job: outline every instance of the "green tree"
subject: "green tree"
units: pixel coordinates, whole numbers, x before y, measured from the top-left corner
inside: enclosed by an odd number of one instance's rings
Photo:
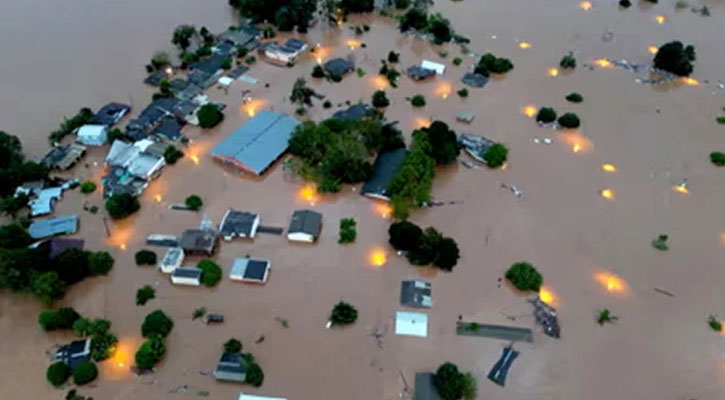
[[[56,310],[58,311],[50,310],[44,311],[39,314],[38,321],[39,324],[43,330],[48,331],[64,329],[71,329],[76,320],[80,319],[80,315],[72,308],[66,307]]]
[[[149,370],[164,356],[166,349],[163,337],[157,334],[154,334],[149,336],[147,340],[140,346],[135,355],[135,363],[137,368],[141,370]]]
[[[418,95],[413,96],[411,100],[411,105],[414,107],[419,107],[417,108],[423,107],[426,105],[426,101],[424,96],[420,94],[416,94]]]
[[[436,13],[434,14],[430,14],[428,18],[427,30],[433,35],[434,39],[434,43],[439,44],[450,42],[452,38],[452,33],[449,21],[440,14]]]
[[[377,108],[383,108],[387,107],[390,103],[390,102],[386,95],[385,91],[381,90],[375,91],[372,97],[372,105]]]
[[[570,54],[566,55],[561,59],[560,63],[560,67],[564,69],[574,69],[576,66],[576,59],[571,52]]]
[[[714,165],[719,166],[725,166],[725,153],[717,151],[715,152],[711,152],[710,155],[710,160]]]
[[[464,375],[459,370],[455,364],[448,362],[446,362],[437,369],[434,379],[434,384],[438,393],[442,400],[458,400],[462,398],[464,393],[465,381]]]
[[[64,362],[58,361],[49,366],[46,372],[46,378],[53,386],[58,387],[63,385],[67,381],[71,374],[71,370]]]
[[[374,0],[339,0],[339,7],[346,13],[362,13],[373,12],[375,4]]]
[[[96,189],[96,184],[92,181],[85,181],[80,184],[80,189],[81,193],[88,194],[93,193]]]
[[[478,63],[476,64],[474,72],[488,77],[492,73],[499,74],[503,74],[508,72],[514,68],[513,64],[509,59],[497,57],[491,53],[486,53],[480,58]]]
[[[428,19],[427,12],[418,9],[413,7],[405,11],[407,12],[400,17],[399,29],[401,32],[405,32],[411,29],[414,29],[418,31],[423,31],[427,27]]]
[[[112,333],[106,330],[102,331],[98,331],[97,325],[94,325],[97,331],[93,336],[91,343],[91,347],[92,351],[91,355],[94,361],[102,361],[112,357],[116,350],[116,346],[118,342],[118,338]]]
[[[459,90],[458,89],[457,93],[461,98],[465,98],[468,97],[469,93],[468,89],[467,88],[463,88]]]
[[[227,342],[224,343],[223,348],[224,353],[241,353],[242,349],[242,344],[238,339],[234,338],[230,338]]]
[[[12,218],[15,218],[18,212],[24,208],[28,207],[29,197],[23,194],[16,195],[18,196],[13,195],[5,197],[0,199],[0,211],[4,213]]]
[[[574,129],[580,127],[580,121],[578,116],[574,113],[566,113],[559,117],[558,122],[560,126],[569,129]]]
[[[222,272],[220,266],[211,260],[206,259],[201,261],[197,264],[197,268],[202,269],[202,276],[201,280],[204,285],[208,287],[212,287],[218,284],[221,279]]]
[[[112,256],[108,252],[102,251],[91,253],[89,257],[88,256],[90,275],[107,275],[112,268],[115,262]]]
[[[557,115],[556,111],[552,108],[548,107],[542,107],[538,112],[536,118],[537,122],[546,123],[550,123],[556,121]]]
[[[171,43],[178,47],[181,52],[186,51],[191,45],[192,39],[196,37],[198,33],[196,27],[192,25],[188,25],[184,24],[176,27],[173,33]]]
[[[496,143],[486,149],[482,155],[482,157],[486,164],[489,168],[498,168],[506,162],[508,153],[508,149],[504,145],[499,143]]]
[[[126,193],[114,194],[107,200],[105,206],[110,216],[114,219],[121,219],[126,218],[140,209],[140,204],[137,198],[130,194]]]
[[[329,318],[333,326],[347,325],[354,323],[357,319],[358,313],[356,309],[351,305],[347,303],[341,301],[334,306]]]
[[[320,65],[319,64],[314,66],[312,71],[311,76],[315,78],[324,78],[325,76],[325,72],[324,68]]]
[[[475,400],[477,396],[477,383],[475,377],[469,372],[463,374],[463,399],[468,400]]]
[[[6,225],[0,226],[0,248],[7,249],[16,249],[25,248],[34,241],[23,227],[16,223],[12,223]]]
[[[170,58],[168,53],[161,51],[155,51],[151,59],[150,63],[154,70],[160,70],[169,65],[170,65]]]
[[[436,256],[433,262],[435,266],[442,270],[450,272],[457,264],[460,254],[458,246],[454,239],[447,237],[443,237],[438,241],[436,251]]]
[[[165,148],[163,155],[166,163],[170,165],[175,164],[178,160],[184,156],[184,153],[176,148],[175,146],[170,145]]]
[[[573,103],[581,103],[583,100],[583,96],[580,94],[576,92],[572,92],[565,97],[566,100]]]
[[[92,321],[86,318],[79,318],[73,323],[72,328],[74,334],[80,337],[85,337],[90,335],[94,332]]]
[[[153,335],[158,335],[165,338],[170,332],[174,325],[173,321],[161,310],[156,310],[147,315],[141,327],[142,336],[148,338]]]
[[[416,248],[423,233],[422,229],[413,223],[406,221],[400,221],[392,224],[391,225],[388,230],[389,236],[389,243],[397,250],[404,251],[408,251]]]
[[[391,50],[388,54],[387,59],[388,62],[391,63],[398,63],[400,59],[400,53],[397,53]]]
[[[90,252],[74,248],[63,251],[53,262],[53,269],[58,272],[60,278],[70,285],[78,282],[90,275],[90,265],[89,260]]]
[[[215,104],[207,103],[199,108],[197,112],[197,117],[199,121],[199,127],[206,129],[212,128],[219,124],[224,118],[224,115]]]
[[[189,196],[185,199],[185,204],[187,208],[195,211],[199,210],[202,206],[203,202],[200,196],[194,194]]]
[[[357,232],[356,231],[356,221],[352,218],[344,218],[340,220],[339,232],[339,236],[338,243],[342,244],[347,243],[351,243],[355,241]]]
[[[154,288],[148,285],[146,285],[136,291],[136,305],[141,306],[145,305],[151,299],[155,298],[155,292]]]
[[[526,262],[516,262],[507,271],[505,275],[506,279],[510,281],[517,289],[524,291],[531,291],[538,292],[543,282],[543,279],[540,273],[530,264]]]
[[[45,307],[50,306],[53,300],[60,298],[64,295],[66,286],[65,282],[61,280],[57,272],[53,271],[48,271],[44,272],[35,272],[31,274],[30,289],[33,294],[40,300]]]
[[[135,259],[136,265],[155,265],[157,262],[157,257],[156,253],[147,249],[143,249],[135,253]]]
[[[318,94],[312,89],[308,87],[306,81],[302,78],[298,78],[293,85],[293,87],[290,96],[290,101],[294,104],[296,104],[302,107],[307,106],[312,106],[312,97],[320,98],[325,97]]]
[[[246,373],[245,382],[255,387],[261,386],[264,380],[264,375],[263,371],[259,365],[252,359],[252,361],[246,361]],[[245,353],[245,357],[249,358],[251,355]]]
[[[693,69],[692,63],[696,60],[696,55],[695,48],[691,45],[684,46],[680,41],[674,41],[665,44],[659,48],[654,57],[653,63],[655,68],[669,72],[679,76],[688,76],[692,73]]]
[[[439,121],[434,121],[429,127],[419,130],[427,136],[427,140],[430,145],[427,149],[428,154],[435,160],[437,165],[445,165],[454,162],[460,153],[460,146],[458,143],[457,137],[454,131],[448,127],[446,123]]]

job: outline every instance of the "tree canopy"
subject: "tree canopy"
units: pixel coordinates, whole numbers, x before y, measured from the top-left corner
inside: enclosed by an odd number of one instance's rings
[[[164,356],[166,349],[163,337],[158,334],[151,334],[145,342],[140,346],[135,355],[135,364],[138,369],[143,370],[149,370]]]
[[[186,207],[190,209],[195,211],[200,209],[203,205],[203,201],[200,196],[194,194],[189,196],[185,199],[185,203]]]
[[[416,265],[423,265],[432,264],[444,271],[452,271],[461,255],[457,244],[454,239],[442,235],[436,229],[429,227],[424,231],[416,225],[407,221],[399,221],[392,224],[388,231],[390,244],[397,250],[406,252],[406,256],[410,263]]]
[[[438,393],[442,400],[457,400],[461,399],[472,400],[476,398],[477,388],[476,380],[471,373],[462,373],[454,363],[446,362],[439,367],[434,377],[434,384]]]
[[[242,349],[242,344],[238,339],[234,338],[230,338],[227,342],[224,343],[223,348],[224,353],[241,353]]]
[[[170,332],[174,325],[173,321],[161,310],[155,310],[146,316],[141,328],[142,336],[148,338],[155,334],[165,338]]]
[[[514,68],[513,63],[509,59],[505,58],[501,58],[497,57],[491,53],[487,53],[482,56],[478,62],[475,67],[475,73],[480,74],[484,76],[488,76],[491,74],[489,73],[502,74],[506,73]]]
[[[357,319],[358,313],[356,309],[351,305],[345,302],[341,301],[334,306],[329,318],[333,325],[345,325],[354,323]]]
[[[121,219],[126,218],[140,209],[140,203],[136,197],[127,193],[123,193],[121,194],[115,194],[108,198],[105,204],[106,209],[111,217],[114,219]]]
[[[684,46],[680,41],[675,41],[664,44],[658,50],[653,59],[654,67],[674,74],[680,76],[689,76],[692,72],[694,68],[692,64],[696,59],[696,55],[695,48],[691,45]]]
[[[496,143],[486,149],[481,156],[486,163],[489,168],[498,168],[506,162],[508,153],[508,148],[502,144]]]
[[[201,261],[197,264],[197,268],[202,269],[202,275],[201,280],[204,285],[208,287],[212,287],[219,283],[221,279],[222,271],[219,265],[211,260],[206,259]]]
[[[197,112],[197,117],[199,121],[199,126],[205,129],[209,129],[214,127],[223,121],[224,115],[219,109],[217,105],[211,103],[207,103],[199,108]]]
[[[510,281],[517,289],[524,291],[533,291],[538,292],[543,282],[543,279],[541,275],[530,263],[524,262],[516,262],[507,271],[505,275],[506,279]]]
[[[46,374],[46,378],[53,386],[58,387],[63,385],[67,381],[70,376],[72,372],[70,368],[62,361],[56,361],[47,368]]]
[[[267,22],[275,24],[280,31],[291,31],[296,25],[299,32],[305,32],[310,23],[317,8],[317,0],[230,0],[229,3],[238,10],[242,16],[250,18],[255,22]]]
[[[15,136],[8,134],[4,131],[0,131],[0,197],[12,196],[14,194],[16,187],[25,182],[46,179],[48,174],[48,169],[41,165],[31,161],[25,161],[20,140]]]

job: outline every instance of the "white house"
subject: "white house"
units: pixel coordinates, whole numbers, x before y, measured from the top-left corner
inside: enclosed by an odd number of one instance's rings
[[[428,327],[428,319],[426,314],[422,313],[396,311],[395,335],[423,337],[427,337]]]
[[[201,280],[202,270],[194,267],[177,267],[172,273],[171,277],[171,281],[173,284],[182,285],[198,286],[201,284]]]
[[[308,242],[309,243],[313,242],[320,236],[322,221],[322,214],[309,210],[298,210],[293,213],[287,236],[290,241]]]
[[[238,258],[233,261],[229,276],[231,280],[254,283],[266,283],[270,269],[270,262],[266,260],[246,258]]]
[[[103,146],[107,139],[107,135],[108,127],[105,125],[85,125],[80,127],[77,133],[77,141],[85,145],[90,146]]]
[[[422,68],[431,70],[435,71],[437,75],[443,75],[445,71],[446,66],[442,64],[426,60],[423,60],[421,64]]]
[[[164,256],[158,265],[159,270],[164,273],[169,274],[173,273],[176,269],[180,267],[184,259],[184,253],[182,248],[176,247],[170,247],[166,252]]]

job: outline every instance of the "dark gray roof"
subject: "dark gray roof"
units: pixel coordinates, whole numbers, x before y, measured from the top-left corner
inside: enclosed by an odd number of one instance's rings
[[[63,362],[72,369],[74,369],[79,365],[90,360],[91,354],[90,349],[91,339],[88,338],[74,341],[69,344],[60,346],[55,355],[56,359]]]
[[[75,214],[73,215],[34,220],[28,228],[28,232],[32,238],[39,239],[62,234],[71,234],[77,232],[79,217]]]
[[[237,79],[249,70],[249,68],[245,66],[239,66],[226,74],[233,79]]]
[[[182,278],[192,278],[199,279],[202,274],[202,270],[197,268],[189,267],[180,267],[173,270],[172,276]]]
[[[162,80],[170,78],[169,77],[169,76],[163,68],[162,70],[158,70],[151,73],[148,77],[144,79],[144,83],[153,86],[159,86]]]
[[[322,214],[309,210],[298,210],[293,213],[290,225],[287,233],[295,233],[299,232],[308,234],[316,238],[319,237],[321,229]]]
[[[175,97],[182,101],[190,100],[203,92],[203,89],[196,84],[191,83],[182,90],[175,92]]]
[[[213,252],[217,242],[217,232],[212,229],[191,229],[184,231],[179,241],[179,247],[180,247],[189,252],[204,252],[209,254]]]
[[[441,400],[434,383],[434,379],[435,375],[429,372],[424,372],[415,374],[415,379],[414,400]]]
[[[132,108],[128,105],[120,103],[111,102],[102,107],[95,115],[95,122],[101,124],[111,126],[115,124],[128,113]]]
[[[307,45],[304,41],[294,38],[290,38],[285,41],[285,42],[281,47],[281,48],[290,52],[296,52],[301,50]]]
[[[60,255],[60,254],[69,249],[78,249],[82,250],[84,247],[84,239],[56,238],[52,238],[39,243],[38,243],[36,247],[44,249],[47,253],[49,259],[54,259]]]
[[[246,370],[243,355],[240,353],[224,353],[221,357],[219,362],[214,372],[214,375],[217,380],[239,382],[244,382]]]
[[[488,82],[488,78],[480,74],[472,73],[466,73],[461,80],[464,84],[475,87],[483,87]]]
[[[407,307],[422,308],[429,308],[432,306],[431,289],[431,284],[424,280],[407,280],[402,282],[401,287],[400,304]]]
[[[329,74],[339,76],[341,77],[355,68],[354,64],[351,62],[342,58],[334,58],[324,63],[323,67]]]
[[[220,234],[224,237],[244,236],[248,237],[252,236],[255,222],[258,217],[258,214],[242,211],[238,211],[230,209],[226,214],[220,225]]]
[[[219,35],[219,39],[224,42],[230,44],[234,46],[244,46],[255,40],[258,35],[258,33],[251,31],[237,28],[232,30],[228,30]]]
[[[154,129],[153,134],[157,136],[163,137],[170,140],[179,140],[181,137],[181,130],[182,126],[176,118],[172,116],[166,116],[161,120],[159,125]]]
[[[431,69],[424,68],[419,66],[411,66],[406,71],[409,77],[415,80],[422,80],[432,76],[436,76],[436,71]]]
[[[368,104],[359,103],[349,107],[345,110],[338,111],[333,114],[333,118],[345,120],[361,120],[364,118],[369,116],[372,109]]]
[[[85,155],[86,147],[79,144],[69,144],[67,145],[55,146],[45,154],[41,161],[42,164],[52,169],[59,169],[64,170],[69,168],[74,165],[77,161]]]
[[[165,116],[174,114],[172,113],[179,101],[173,98],[161,98],[154,101],[145,108],[138,117],[130,121],[126,128],[126,135],[135,140],[140,140],[146,137],[154,127],[158,125]]]
[[[223,158],[247,169],[259,176],[278,158],[287,150],[290,136],[299,123],[296,119],[289,115],[266,111],[262,111],[217,145],[212,151],[212,155]]]
[[[379,154],[374,164],[374,169],[373,176],[363,186],[361,190],[361,194],[386,199],[388,198],[388,193],[391,182],[400,169],[407,152],[405,148],[401,148]]]
[[[504,348],[503,353],[501,357],[494,365],[487,377],[492,381],[497,384],[501,386],[505,386],[505,382],[508,371],[516,357],[520,354],[516,351],[509,347]]]

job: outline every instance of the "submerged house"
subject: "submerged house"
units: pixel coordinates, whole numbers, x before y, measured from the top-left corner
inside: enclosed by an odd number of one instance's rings
[[[112,167],[106,176],[102,178],[103,186],[103,196],[105,200],[115,194],[129,194],[133,196],[139,196],[145,189],[148,185],[148,181],[135,176],[122,167]]]
[[[78,366],[86,362],[90,361],[91,355],[91,338],[84,338],[86,339],[77,340],[65,345],[59,347],[55,354],[55,360],[62,362],[72,369],[74,369]]]
[[[428,329],[428,318],[426,314],[422,313],[396,311],[395,334],[397,335],[423,337],[427,337]]]
[[[442,64],[426,60],[423,60],[420,67],[423,69],[433,70],[438,75],[443,75],[445,71],[446,67],[444,64]]]
[[[335,58],[328,61],[323,64],[323,68],[330,76],[342,78],[346,74],[353,71],[355,67],[354,63],[348,60],[341,58]]]
[[[244,27],[232,27],[219,35],[218,38],[221,43],[216,46],[218,47],[222,44],[226,44],[234,47],[235,48],[244,48],[249,51],[252,50],[259,45],[260,32],[256,28],[248,29]]]
[[[275,42],[267,42],[261,45],[259,49],[259,53],[270,60],[284,64],[292,63],[296,61],[300,54],[308,48],[308,45],[304,42],[298,39],[292,38],[288,38],[283,44],[279,45]]]
[[[43,250],[47,255],[48,259],[53,260],[67,250],[74,249],[83,250],[85,241],[83,239],[61,238],[53,238],[41,241],[40,241],[33,244],[29,247]]]
[[[213,373],[216,380],[221,381],[244,383],[246,379],[246,371],[244,358],[241,353],[224,353],[221,357],[219,362]]]
[[[231,280],[238,281],[264,284],[267,280],[270,269],[270,262],[266,260],[247,258],[236,258],[232,264],[229,276]]]
[[[83,125],[78,129],[77,134],[77,141],[87,146],[103,146],[106,142],[108,127],[105,125]]]
[[[406,71],[407,75],[412,79],[416,81],[421,81],[436,75],[436,71],[432,69],[424,68],[420,66],[410,66]]]
[[[403,306],[417,308],[429,308],[432,306],[431,283],[424,280],[404,280],[401,285],[401,289],[400,304]]]
[[[172,283],[178,285],[199,286],[201,283],[202,270],[198,268],[192,267],[177,267],[172,273],[170,279]]]
[[[489,147],[490,147],[496,143],[482,136],[478,136],[464,133],[459,136],[458,141],[461,147],[475,160],[485,164],[485,160],[483,159],[483,155]]]
[[[33,217],[45,215],[52,213],[56,202],[62,198],[63,191],[63,187],[56,187],[52,188],[47,188],[42,190],[37,194],[37,198],[28,201],[28,205],[30,208],[30,216]]]
[[[158,267],[161,272],[169,274],[174,272],[178,268],[180,267],[183,262],[184,258],[184,252],[182,248],[178,247],[172,247],[168,248],[165,254],[159,263]]]
[[[467,85],[472,87],[481,88],[485,86],[488,80],[488,78],[483,75],[475,73],[465,73],[461,79],[461,82]]]
[[[229,209],[225,214],[220,224],[220,234],[224,240],[229,241],[236,237],[245,238],[254,238],[260,223],[260,216],[257,214]]]
[[[319,238],[322,225],[322,214],[309,210],[298,210],[293,213],[287,234],[288,240],[293,241],[312,243]]]
[[[130,121],[126,127],[126,136],[133,140],[140,140],[146,138],[161,122],[165,116],[173,116],[173,112],[179,101],[173,98],[160,98],[155,100],[144,109],[138,117]]]
[[[65,170],[71,167],[85,155],[86,147],[80,144],[69,144],[67,145],[62,145],[54,147],[45,154],[40,163],[53,170],[57,169],[60,170]]]
[[[361,194],[373,198],[389,201],[389,188],[393,179],[401,168],[407,152],[405,148],[398,149],[380,153],[377,157],[373,166],[374,170],[372,177],[364,184],[361,190]]]
[[[212,151],[212,156],[219,161],[232,165],[246,173],[260,176],[287,150],[289,140],[293,131],[300,123],[290,115],[266,111],[262,111],[243,125],[215,147]]]
[[[30,225],[28,229],[28,232],[31,237],[35,239],[40,239],[65,234],[72,234],[76,232],[78,228],[79,216],[74,214],[74,215],[34,220]]]
[[[204,254],[210,256],[214,253],[218,242],[218,235],[215,229],[189,229],[184,231],[179,241],[179,246],[188,254]]]
[[[359,103],[354,105],[353,105],[346,109],[338,111],[333,114],[333,118],[344,120],[350,120],[359,121],[364,119],[370,116],[372,109],[372,107],[367,104],[363,103]]]
[[[148,180],[155,179],[165,165],[164,158],[144,152],[147,148],[157,143],[150,140],[142,140],[132,144],[117,140],[113,142],[106,158],[106,164],[112,167],[123,168],[131,175],[139,179]]]
[[[121,103],[111,102],[102,107],[95,115],[95,122],[98,124],[105,125],[111,127],[117,123],[131,110],[131,106]]]
[[[189,70],[188,79],[190,83],[203,88],[207,88],[215,83],[219,77],[223,74],[223,70],[222,66],[224,62],[228,57],[221,54],[215,54],[210,57],[196,62],[189,65]]]

